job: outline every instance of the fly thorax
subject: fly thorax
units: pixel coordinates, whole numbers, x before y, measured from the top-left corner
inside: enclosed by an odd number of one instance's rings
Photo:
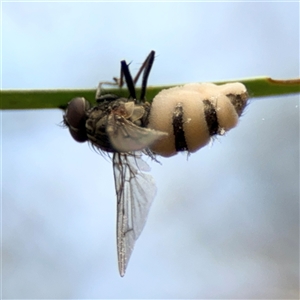
[[[106,130],[108,115],[110,114],[111,110],[109,103],[105,102],[100,104],[97,106],[92,108],[88,113],[88,118],[86,122],[86,129],[88,138],[92,144],[92,145],[101,150],[109,152],[114,152],[108,137]]]

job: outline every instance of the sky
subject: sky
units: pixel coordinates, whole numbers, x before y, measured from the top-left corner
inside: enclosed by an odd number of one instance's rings
[[[111,162],[95,152],[86,143],[80,144],[74,141],[67,130],[60,126],[63,115],[62,109],[1,111],[2,131],[2,298],[44,298],[59,299],[107,298],[177,298],[217,299],[230,298],[299,298],[299,95],[251,99],[237,127],[190,156],[181,153],[171,158],[159,158],[160,164],[148,160],[158,191],[144,230],[137,242],[124,277],[118,276],[115,229],[116,217],[116,202]],[[119,61],[125,59],[130,63],[131,71],[135,73],[150,51],[155,50],[156,56],[148,85],[160,85],[227,80],[266,75],[276,79],[299,78],[299,3],[285,2],[208,2],[194,3],[172,2],[1,2],[2,62],[2,89],[96,88],[99,81],[108,81],[119,74]]]

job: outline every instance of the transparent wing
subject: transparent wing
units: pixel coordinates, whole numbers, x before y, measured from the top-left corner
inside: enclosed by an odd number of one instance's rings
[[[108,117],[108,121],[106,131],[109,137],[110,141],[114,148],[120,152],[127,152],[143,150],[149,146],[154,142],[168,135],[167,133],[158,131],[152,129],[144,128],[137,126],[123,117],[113,113]]]
[[[117,240],[118,262],[120,275],[124,276],[127,265],[136,241],[144,227],[149,211],[152,202],[156,193],[156,187],[152,176],[143,172],[150,170],[149,166],[142,159],[140,153],[125,154],[116,152],[113,157],[113,166],[117,199]]]

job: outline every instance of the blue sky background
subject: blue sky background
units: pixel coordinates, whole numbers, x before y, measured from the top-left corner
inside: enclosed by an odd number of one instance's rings
[[[118,275],[115,235],[116,203],[111,163],[96,153],[86,144],[77,144],[67,131],[59,126],[63,114],[61,110],[2,111],[2,298],[241,298],[299,298],[299,95],[252,100],[236,128],[188,158],[183,153],[168,159],[160,158],[162,165],[149,161],[158,189],[146,226],[137,243],[124,278]],[[107,81],[119,74],[119,60],[132,61],[131,69],[134,74],[151,49],[156,50],[156,59],[148,84],[155,85],[226,80],[263,75],[278,79],[299,77],[299,3],[80,3],[76,2],[64,3],[38,2],[34,3],[2,2],[2,89],[76,88],[93,88],[101,81]]]

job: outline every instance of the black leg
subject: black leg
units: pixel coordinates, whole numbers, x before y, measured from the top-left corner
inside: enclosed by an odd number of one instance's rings
[[[151,58],[154,59],[155,52],[153,51],[152,50],[145,60],[139,70],[134,79],[134,84],[136,84],[142,72],[145,68],[145,67],[148,63],[148,62]],[[152,62],[153,64],[153,61]]]
[[[129,70],[129,66],[125,60],[121,61],[121,65],[120,78],[113,78],[115,82],[111,83],[112,82],[103,82],[99,83],[96,93],[96,99],[100,101],[107,98],[105,96],[101,96],[101,92],[102,84],[106,84],[115,85],[122,87],[124,83],[123,78],[124,77],[130,96],[138,102],[140,101],[145,102],[145,97],[147,85],[148,78],[154,61],[155,55],[155,51],[151,51],[142,65],[139,70],[134,79],[133,80]],[[136,95],[135,86],[142,72],[143,72],[141,91],[140,99],[136,99]]]
[[[124,75],[128,90],[129,90],[130,96],[134,99],[136,99],[136,95],[134,83],[132,77],[130,73],[129,68],[125,60],[124,60],[122,61],[121,62],[121,77],[122,79],[122,74]],[[121,83],[121,80],[120,81]]]
[[[141,91],[140,100],[144,102],[145,98],[146,90],[147,86],[147,82],[152,66],[154,61],[155,53],[154,51],[151,51],[147,58],[142,67],[144,67],[145,68],[143,74],[142,80]]]
[[[154,61],[155,55],[155,51],[151,51],[144,62],[143,63],[138,72],[133,80],[133,87],[135,86],[142,72],[143,72],[142,82],[141,89],[141,94],[139,99],[136,99],[131,92],[129,88],[125,73],[128,70],[129,75],[129,68],[127,64],[125,62],[124,66],[124,69],[122,69],[122,61],[121,64],[121,73],[119,85],[121,87],[123,84],[123,76],[125,76],[125,80],[126,80],[129,91],[132,97],[138,101],[145,101],[145,97],[147,85],[148,78]],[[130,74],[131,79],[127,78],[130,80],[130,86],[131,84],[132,78]],[[135,88],[134,90],[134,96],[135,94]]]

